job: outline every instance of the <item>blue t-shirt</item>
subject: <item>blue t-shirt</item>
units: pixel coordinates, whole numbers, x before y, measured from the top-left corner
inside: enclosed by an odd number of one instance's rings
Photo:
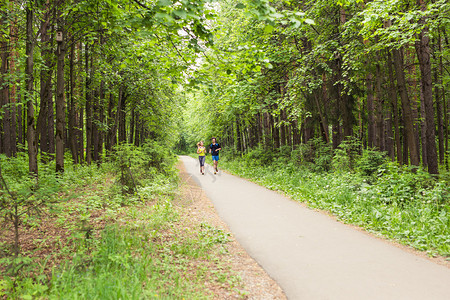
[[[214,144],[212,144],[210,145],[211,153],[212,156],[217,156],[219,155],[219,151],[216,149],[221,148],[219,144],[217,143]]]

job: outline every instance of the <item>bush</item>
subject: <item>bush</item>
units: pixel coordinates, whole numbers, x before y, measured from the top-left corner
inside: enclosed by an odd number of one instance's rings
[[[176,160],[176,156],[165,146],[151,140],[147,140],[142,147],[137,147],[132,144],[122,144],[115,147],[115,155],[111,157],[115,171],[121,176],[118,180],[122,189],[122,194],[132,194],[137,192],[139,187],[143,181],[151,180],[161,173],[167,176],[175,176],[175,171],[172,167]]]
[[[322,138],[311,139],[308,143],[310,146],[314,154],[314,161],[313,170],[318,172],[329,171],[330,169],[333,154],[331,145],[326,143]]]
[[[382,166],[386,161],[386,159],[385,152],[376,151],[372,150],[363,150],[362,156],[356,161],[357,169],[359,172],[365,176],[371,176],[374,174],[376,174],[380,166]]]
[[[337,149],[335,150],[332,163],[334,170],[341,171],[350,171],[354,170],[355,165],[355,161],[359,158],[361,150],[361,142],[355,138],[351,137],[341,142]]]
[[[274,160],[274,155],[273,151],[267,150],[261,145],[257,145],[259,146],[249,151],[244,157],[245,160],[255,164],[255,163],[264,165],[271,164]]]

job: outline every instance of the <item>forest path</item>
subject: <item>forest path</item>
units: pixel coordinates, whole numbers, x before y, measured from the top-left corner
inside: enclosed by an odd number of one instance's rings
[[[322,213],[314,211],[275,192],[221,171],[217,175],[213,175],[212,167],[207,165],[205,176],[200,175],[198,160],[185,156],[180,156],[187,170],[213,203],[221,218],[226,222],[238,241],[247,251],[283,289],[289,299],[450,299],[450,269],[432,262],[427,259],[401,249],[390,243],[341,223]]]

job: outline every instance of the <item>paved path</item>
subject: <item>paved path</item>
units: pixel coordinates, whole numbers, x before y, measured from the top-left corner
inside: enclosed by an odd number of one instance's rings
[[[280,285],[289,299],[409,299],[431,300],[438,299],[450,300],[450,269],[396,247],[385,241],[378,239],[340,223],[325,215],[307,208],[272,191],[234,176],[221,172],[217,175],[212,175],[212,167],[207,166],[206,176],[200,175],[198,160],[186,156],[182,156],[186,169],[203,189],[238,240],[247,251]]]

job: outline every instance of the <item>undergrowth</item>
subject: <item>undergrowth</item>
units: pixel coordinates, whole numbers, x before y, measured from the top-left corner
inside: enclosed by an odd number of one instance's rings
[[[218,257],[225,250],[224,246],[228,241],[228,234],[207,224],[187,226],[181,208],[175,205],[178,194],[178,176],[175,166],[176,158],[165,148],[153,142],[149,142],[143,147],[138,148],[130,145],[124,145],[116,149],[115,157],[99,165],[73,165],[67,159],[64,175],[58,176],[54,175],[54,162],[40,165],[40,180],[51,183],[51,189],[47,188],[38,213],[29,209],[21,216],[20,229],[20,253],[16,256],[12,250],[13,239],[4,209],[1,217],[5,220],[0,241],[0,298],[32,299],[36,298],[53,299],[212,299],[212,293],[204,287],[205,281],[211,286],[218,285],[230,290],[240,286],[239,280]],[[13,171],[5,174],[6,181],[14,193],[19,188],[35,197],[36,183],[18,185],[17,173],[26,178],[28,173],[25,156],[1,160],[4,170],[16,170],[12,178]],[[7,201],[7,195],[2,188],[2,200]]]
[[[290,154],[275,153],[258,148],[243,155],[237,155],[224,151],[221,156],[219,167],[226,169],[237,175],[250,179],[273,190],[281,191],[293,199],[307,203],[311,207],[329,211],[345,222],[357,225],[433,255],[450,256],[450,187],[448,176],[443,175],[439,178],[433,177],[420,168],[413,170],[387,160],[383,153],[371,150],[361,150],[357,144],[346,143],[336,151],[332,151],[328,146],[323,149],[301,148],[288,153]]]

